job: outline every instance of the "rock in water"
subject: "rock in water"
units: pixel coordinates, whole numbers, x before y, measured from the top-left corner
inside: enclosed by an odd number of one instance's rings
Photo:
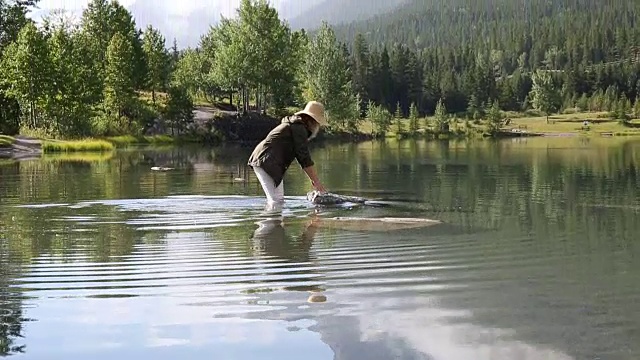
[[[367,200],[363,198],[359,197],[346,196],[327,192],[323,193],[314,190],[307,193],[307,200],[314,204],[319,205],[337,205],[347,203],[357,203],[364,204]]]
[[[152,167],[151,170],[154,171],[169,171],[174,170],[174,168],[166,167],[161,167],[155,166],[157,167]]]

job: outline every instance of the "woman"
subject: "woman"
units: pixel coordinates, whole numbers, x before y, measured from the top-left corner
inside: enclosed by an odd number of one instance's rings
[[[322,126],[328,125],[324,115],[324,105],[318,102],[310,101],[303,110],[296,113],[292,116],[283,118],[281,123],[269,133],[265,139],[256,146],[248,161],[248,165],[252,167],[261,184],[270,205],[284,203],[283,177],[291,163],[296,159],[311,181],[313,187],[320,192],[326,192],[317,175],[310,154],[307,143],[316,136]]]

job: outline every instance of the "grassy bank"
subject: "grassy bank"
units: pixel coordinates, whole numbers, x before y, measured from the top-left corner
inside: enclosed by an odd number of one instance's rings
[[[556,115],[550,116],[548,123],[545,116],[539,116],[512,118],[512,122],[507,128],[515,129],[521,131],[546,135],[564,135],[605,136],[631,136],[640,135],[640,122],[633,120],[626,125],[609,117],[607,113],[598,112],[600,113],[583,113]]]
[[[549,116],[549,123],[544,115],[508,112],[504,114],[505,120],[499,136],[533,135],[544,136],[640,136],[640,120],[632,120],[625,124],[611,118],[608,113],[602,112],[563,114]],[[462,118],[456,118],[455,116],[450,119],[449,126],[451,131],[447,134],[438,134],[435,128],[435,121],[433,117],[419,118],[418,123],[418,131],[416,136],[424,138],[466,138],[481,137],[488,134],[488,123],[484,120],[469,120]],[[397,130],[397,120],[395,120],[384,137],[391,138],[408,136],[409,119],[400,119],[401,127],[406,131],[399,134]],[[366,134],[370,134],[374,128],[370,121],[366,120],[359,125],[359,131]]]
[[[106,152],[114,150],[115,146],[110,142],[98,139],[83,139],[85,140],[66,141],[46,140],[42,142],[42,149],[43,153],[53,153],[76,152]]]
[[[86,152],[95,152],[100,153],[112,151],[116,149],[132,145],[164,145],[197,141],[186,137],[173,137],[164,135],[152,136],[139,136],[125,135],[121,136],[102,138],[91,138],[75,140],[51,139],[41,139],[41,146],[42,152],[46,154]],[[10,148],[15,141],[15,138],[5,135],[0,135],[0,148]]]
[[[143,136],[123,135],[112,137],[91,139],[73,140],[69,141],[65,140],[47,140],[43,141],[43,152],[47,153],[66,152],[105,152],[132,145],[160,145],[173,144],[186,141],[186,139],[164,135],[152,136]]]
[[[93,138],[77,140],[44,140],[42,144],[43,153],[79,152],[108,152],[120,148],[132,145],[163,145],[179,143],[187,140],[164,135],[154,136],[141,136],[125,135],[105,138]]]

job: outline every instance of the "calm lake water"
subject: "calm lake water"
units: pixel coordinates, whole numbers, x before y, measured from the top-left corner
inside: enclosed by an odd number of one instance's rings
[[[57,157],[0,165],[0,354],[20,359],[359,359],[523,359],[640,359],[640,142],[619,140],[539,139],[469,142],[397,142],[330,145],[315,148],[312,155],[329,190],[387,201],[387,207],[346,207],[315,210],[303,197],[311,187],[295,163],[285,179],[286,206],[281,214],[265,213],[261,189],[253,174],[244,165],[251,148],[180,148],[128,150],[111,156]],[[380,223],[363,232],[327,218],[340,217],[418,217],[443,221],[433,227],[396,229]],[[153,165],[176,168],[168,172],[151,171]]]

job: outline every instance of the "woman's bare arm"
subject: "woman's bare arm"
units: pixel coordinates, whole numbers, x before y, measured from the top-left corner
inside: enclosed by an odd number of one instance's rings
[[[317,191],[322,192],[326,192],[326,190],[320,181],[315,170],[314,165],[303,168],[303,169],[311,181],[313,186]]]

